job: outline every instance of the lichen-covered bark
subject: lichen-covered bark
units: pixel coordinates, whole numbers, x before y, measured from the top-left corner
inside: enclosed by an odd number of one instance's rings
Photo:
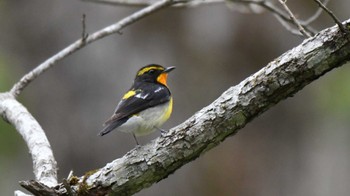
[[[110,163],[98,170],[91,172],[80,178],[70,178],[72,191],[81,195],[87,194],[96,195],[131,195],[163,179],[188,162],[193,160],[208,150],[214,147],[229,136],[233,135],[250,121],[280,101],[291,96],[308,84],[332,69],[345,64],[350,58],[350,46],[348,37],[338,31],[338,27],[333,27],[320,32],[314,37],[306,40],[298,46],[280,56],[265,67],[239,84],[230,88],[211,104],[205,107],[183,123],[172,129],[164,136],[156,139],[144,146],[135,148],[122,157]],[[60,185],[56,189],[60,196],[66,193],[64,186]],[[26,187],[31,187],[29,182]]]

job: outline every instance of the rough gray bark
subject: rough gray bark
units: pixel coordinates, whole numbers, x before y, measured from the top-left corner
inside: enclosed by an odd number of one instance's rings
[[[131,195],[165,178],[185,164],[195,159],[208,150],[214,147],[229,136],[233,135],[250,121],[282,100],[293,95],[308,84],[334,68],[341,66],[350,60],[350,51],[349,36],[339,32],[338,25],[324,30],[301,44],[280,56],[256,73],[243,81],[239,84],[230,88],[211,104],[205,107],[183,123],[172,129],[164,136],[156,139],[146,145],[133,149],[121,158],[117,159],[100,169],[88,172],[83,177],[72,177],[65,183],[61,184],[55,188],[54,193],[41,193],[48,195],[65,195],[68,191],[77,195]],[[39,187],[44,191],[46,186],[31,180],[20,184],[32,192]],[[346,23],[347,29],[350,21],[349,19]]]

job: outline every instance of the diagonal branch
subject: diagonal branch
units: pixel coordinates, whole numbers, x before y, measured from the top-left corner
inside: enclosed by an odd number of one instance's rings
[[[43,130],[39,124],[23,105],[16,100],[12,94],[8,93],[0,93],[0,113],[6,121],[12,124],[24,139],[29,149],[33,162],[33,170],[36,180],[42,182],[48,186],[52,187],[57,185],[57,165],[55,160],[48,140]]]
[[[80,49],[88,44],[112,34],[117,33],[125,27],[161,9],[174,4],[174,0],[160,0],[151,5],[136,12],[114,24],[85,37],[85,39],[81,39],[76,41],[64,49],[45,61],[30,72],[23,76],[12,88],[10,92],[13,96],[17,97],[25,87],[44,72],[49,69],[59,61]]]
[[[298,46],[283,54],[259,71],[247,78],[239,84],[230,88],[211,104],[205,107],[183,123],[172,129],[165,135],[154,140],[144,146],[133,149],[121,158],[117,159],[100,169],[88,172],[82,177],[72,177],[68,179],[71,186],[71,191],[78,195],[131,195],[165,178],[181,167],[219,144],[228,137],[234,134],[252,120],[279,102],[293,95],[307,85],[333,69],[347,63],[350,59],[350,42],[339,29],[337,25],[322,31],[315,36],[306,40]],[[45,185],[32,181],[21,182],[22,186],[31,191],[37,187],[45,191]],[[66,189],[62,183],[54,191],[59,195],[66,194]],[[350,24],[350,19],[345,23]]]

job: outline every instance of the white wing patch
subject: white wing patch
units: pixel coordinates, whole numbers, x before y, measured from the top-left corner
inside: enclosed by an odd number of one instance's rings
[[[162,89],[163,88],[159,87],[153,92],[157,93],[161,91]]]
[[[142,92],[137,94],[134,96],[141,99],[146,99],[150,94],[151,93],[143,94]]]

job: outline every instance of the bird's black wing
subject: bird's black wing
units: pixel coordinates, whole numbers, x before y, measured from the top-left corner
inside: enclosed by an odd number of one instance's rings
[[[105,126],[106,125],[116,122],[129,117],[142,111],[148,108],[156,106],[165,103],[170,100],[170,91],[165,86],[161,85],[149,85],[145,84],[148,85],[141,88],[137,88],[140,90],[135,90],[131,89],[131,91],[135,91],[134,95],[122,100],[118,105],[113,115],[110,119],[105,122]]]

